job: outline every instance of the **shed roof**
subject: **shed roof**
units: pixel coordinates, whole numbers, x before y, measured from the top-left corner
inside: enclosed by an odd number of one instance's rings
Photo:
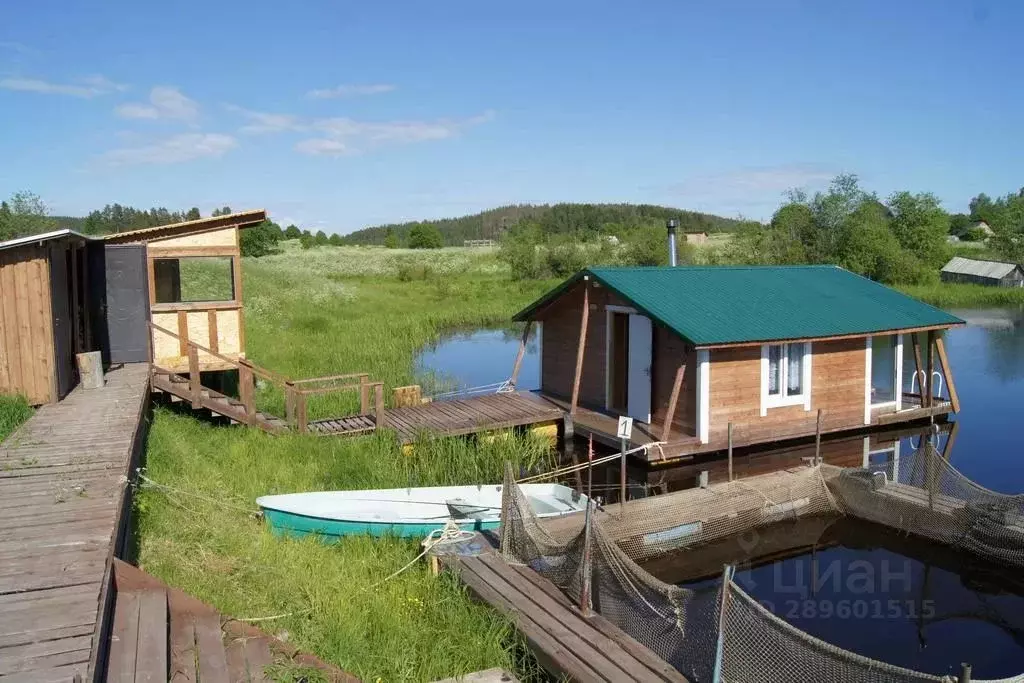
[[[108,242],[117,243],[142,242],[169,237],[204,232],[232,226],[243,228],[249,227],[263,222],[267,217],[266,211],[261,209],[247,211],[218,216],[213,216],[196,220],[109,234],[103,238]]]
[[[985,260],[978,260],[955,256],[942,268],[942,272],[962,274],[997,279],[1002,279],[1018,268],[1019,264]]]
[[[835,266],[741,266],[589,268],[580,272],[516,315],[515,320],[528,320],[580,280],[589,277],[632,303],[636,308],[694,344],[701,347],[772,341],[865,335],[888,331],[949,327],[964,324],[963,320],[880,284]]]
[[[15,238],[0,242],[0,250],[2,250],[69,237],[73,237],[89,241],[96,239],[69,229],[61,229],[57,230]]]

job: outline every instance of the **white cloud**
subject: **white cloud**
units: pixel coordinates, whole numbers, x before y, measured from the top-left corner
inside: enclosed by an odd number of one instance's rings
[[[237,140],[229,135],[213,133],[184,133],[153,142],[130,147],[124,147],[108,151],[102,157],[106,162],[115,165],[173,164],[204,158],[215,158],[220,157],[237,146]]]
[[[327,138],[312,138],[300,141],[295,146],[296,151],[305,154],[313,156],[340,156],[351,153],[353,151],[344,143],[338,140]]]
[[[0,80],[0,88],[16,91],[63,95],[82,98],[90,98],[127,89],[126,85],[116,83],[101,76],[92,76],[70,84],[54,83],[40,79],[22,78],[7,78]]]
[[[4,49],[9,50],[21,55],[34,55],[38,54],[38,51],[22,43],[14,41],[0,41],[0,49]]]
[[[288,114],[279,114],[253,111],[234,105],[226,105],[225,108],[229,111],[240,114],[251,122],[238,129],[242,134],[264,134],[288,131],[295,131],[308,130],[307,126],[303,124],[297,116]]]
[[[748,194],[782,193],[790,189],[799,188],[828,182],[838,173],[837,169],[828,165],[803,163],[805,164],[786,164],[770,166],[748,167],[726,171],[692,176],[672,188],[678,192],[720,196],[740,196]]]
[[[331,99],[364,96],[387,93],[395,90],[396,86],[389,84],[347,84],[328,88],[311,90],[307,94],[308,97],[316,99]]]
[[[409,121],[371,122],[359,121],[348,118],[330,118],[313,121],[308,128],[322,133],[322,137],[304,140],[296,145],[296,151],[309,154],[342,154],[386,144],[405,144],[454,138],[467,128],[492,120],[495,113],[488,111],[481,115],[464,119],[441,119],[433,121]]]
[[[114,110],[119,117],[131,119],[174,120],[192,122],[198,117],[199,111],[198,103],[184,95],[178,88],[166,86],[158,86],[151,89],[149,99],[149,104],[137,103],[131,103],[120,105]]]

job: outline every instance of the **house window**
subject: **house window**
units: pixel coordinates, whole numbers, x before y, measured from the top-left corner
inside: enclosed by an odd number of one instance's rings
[[[810,343],[805,343],[763,344],[762,351],[762,407],[761,414],[765,416],[767,408],[788,405],[804,405],[806,410],[810,410]]]
[[[233,257],[197,257],[163,258],[154,259],[153,263],[155,303],[161,304],[234,301],[235,289],[233,277]]]

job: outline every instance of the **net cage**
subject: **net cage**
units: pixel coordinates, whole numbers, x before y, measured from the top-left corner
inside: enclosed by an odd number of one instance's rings
[[[896,477],[863,468],[845,469],[816,465],[645,499],[592,512],[589,530],[583,514],[541,523],[507,469],[503,497],[501,551],[507,561],[524,564],[555,584],[578,605],[589,574],[589,601],[592,609],[660,656],[692,681],[819,683],[825,681],[906,682],[957,681],[953,678],[918,672],[874,660],[813,637],[775,615],[730,579],[693,590],[663,582],[637,564],[668,552],[684,550],[788,520],[846,514],[931,538],[982,557],[1018,567],[1024,560],[1024,532],[1021,515],[1024,496],[1008,496],[982,488],[954,469],[927,440],[913,453],[902,458]],[[1004,681],[1024,682],[1024,674]]]

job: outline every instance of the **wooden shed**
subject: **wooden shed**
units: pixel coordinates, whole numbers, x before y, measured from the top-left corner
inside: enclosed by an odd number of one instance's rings
[[[87,251],[92,239],[69,230],[60,230],[0,243],[0,393],[22,393],[33,405],[59,400],[73,388],[77,380],[75,353],[91,349],[93,342],[93,330],[87,293],[95,278],[90,277]]]
[[[515,319],[541,325],[541,395],[564,406],[575,418],[577,433],[589,432],[617,446],[612,417],[623,414],[635,418],[634,443],[665,442],[673,455],[724,449],[730,430],[737,445],[761,443],[816,433],[820,411],[823,431],[834,432],[925,417],[957,410],[958,403],[940,332],[964,321],[884,286],[834,266],[768,267],[589,268],[579,273],[518,314]]]
[[[970,283],[1001,287],[1024,287],[1024,271],[1019,264],[987,260],[971,259],[957,256],[953,258],[943,266],[940,272],[940,279],[945,282]]]
[[[240,244],[240,230],[266,221],[265,210],[254,210],[159,227],[109,235],[105,239],[106,248],[119,247],[118,260],[122,262],[122,274],[136,293],[135,307],[148,309],[153,324],[162,329],[146,330],[145,320],[139,328],[137,316],[132,317],[134,348],[151,344],[153,363],[172,372],[188,372],[187,339],[234,361],[245,356],[245,343]],[[204,352],[199,353],[201,371],[227,370],[235,367]]]

